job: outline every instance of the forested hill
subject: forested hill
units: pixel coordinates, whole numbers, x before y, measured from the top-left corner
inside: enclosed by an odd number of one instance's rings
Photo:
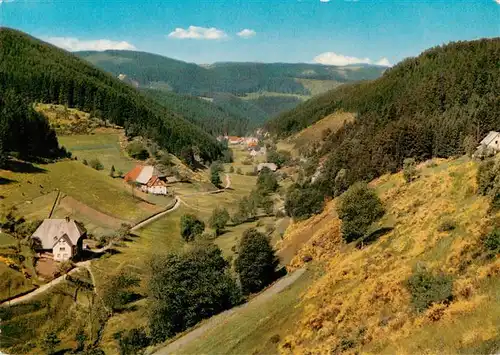
[[[209,96],[218,92],[223,92],[241,95],[246,93],[261,92],[271,92],[308,95],[312,92],[299,79],[311,79],[344,83],[358,80],[373,79],[378,78],[386,68],[377,66],[352,66],[340,67],[315,64],[259,63],[217,63],[207,66],[201,66],[176,60],[158,55],[143,52],[110,50],[102,52],[87,51],[75,53],[79,56],[114,75],[125,74],[132,79],[138,81],[141,86],[152,88],[166,88],[179,93],[184,93],[199,96]]]
[[[432,156],[445,157],[463,153],[466,147],[473,147],[490,130],[500,130],[500,37],[467,42],[458,42],[430,49],[415,58],[409,58],[385,72],[383,76],[375,81],[346,85],[304,103],[268,123],[268,129],[279,136],[285,137],[340,109],[356,113],[358,119],[328,137],[320,154],[330,154],[326,177],[332,185],[338,172],[342,169],[347,169],[349,181],[368,179],[385,172],[401,167],[404,159],[411,156],[421,161]]]
[[[222,148],[213,137],[196,126],[142,95],[138,91],[96,68],[85,61],[67,52],[29,36],[21,32],[5,28],[0,28],[0,94],[9,91],[30,102],[38,101],[42,102],[63,104],[100,115],[114,123],[125,127],[128,136],[143,135],[154,140],[174,154],[179,154],[184,148],[192,145],[199,147],[202,160],[213,160],[220,156]]]
[[[222,107],[211,103],[203,99],[188,95],[178,94],[162,90],[146,89],[139,89],[144,94],[170,110],[177,113],[193,123],[199,126],[207,132],[215,136],[223,135],[227,134],[241,136],[245,135],[257,127],[255,122],[250,122],[249,116],[236,113],[231,110],[226,110]]]

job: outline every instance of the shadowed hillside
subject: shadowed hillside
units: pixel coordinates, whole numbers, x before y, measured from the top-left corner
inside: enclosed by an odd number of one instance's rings
[[[199,147],[202,160],[213,160],[220,156],[222,147],[212,137],[181,117],[141,95],[134,89],[67,52],[45,43],[18,31],[2,28],[0,32],[0,93],[9,90],[29,101],[64,104],[87,112],[91,112],[125,128],[128,136],[142,135],[155,140],[172,153],[179,154],[184,147],[195,145]]]

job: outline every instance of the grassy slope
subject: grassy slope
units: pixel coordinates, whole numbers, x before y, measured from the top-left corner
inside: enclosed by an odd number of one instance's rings
[[[498,259],[490,261],[471,257],[480,245],[480,237],[488,206],[487,200],[475,194],[475,174],[476,164],[462,158],[455,161],[442,161],[436,166],[422,167],[420,179],[410,185],[403,182],[401,174],[386,176],[372,183],[386,205],[388,212],[381,222],[380,226],[393,226],[394,230],[363,250],[342,244],[340,236],[340,224],[335,212],[335,201],[331,202],[322,214],[296,224],[289,228],[281,247],[300,251],[291,264],[292,269],[303,265],[302,257],[306,255],[314,256],[314,264],[319,266],[315,273],[316,277],[307,276],[257,310],[250,308],[219,325],[201,338],[181,349],[179,353],[192,354],[198,353],[215,354],[236,353],[240,354],[275,353],[278,349],[269,338],[276,334],[281,335],[280,353],[297,354],[315,352],[327,353],[339,344],[350,345],[343,351],[377,353],[487,353],[497,350],[500,345],[500,264]],[[417,264],[453,274],[455,279],[454,301],[449,307],[437,306],[420,315],[413,313],[404,282]],[[457,228],[451,232],[438,232],[437,227],[446,217],[457,222]],[[364,339],[358,335],[361,328]],[[463,268],[470,260],[471,266]]]
[[[315,96],[324,93],[337,87],[341,85],[342,83],[332,80],[327,80],[307,79],[295,79],[299,82],[306,88],[311,92],[311,96]]]
[[[474,254],[481,253],[481,237],[487,218],[488,200],[475,194],[476,164],[463,158],[458,160],[440,162],[436,167],[422,167],[420,178],[411,184],[404,183],[401,174],[383,177],[372,183],[386,205],[387,213],[379,225],[393,227],[393,231],[361,250],[342,244],[340,234],[340,223],[335,214],[335,201],[331,202],[323,213],[288,229],[283,246],[306,242],[291,266],[303,265],[302,257],[309,254],[314,260],[326,260],[325,275],[306,292],[302,313],[289,337],[282,344],[284,352],[302,353],[312,351],[324,351],[343,344],[352,345],[352,351],[380,353],[455,353],[463,351],[482,352],[498,350],[492,347],[500,345],[500,259],[486,260]],[[415,314],[410,304],[410,296],[403,284],[417,265],[451,274],[454,278],[454,300],[448,307],[437,305],[422,314]],[[437,228],[446,218],[455,221],[457,228],[450,232],[438,232]]]
[[[22,210],[21,203],[29,203],[34,199],[58,189],[62,192],[99,211],[112,216],[132,222],[140,220],[150,215],[151,211],[142,207],[139,201],[132,197],[130,191],[121,180],[112,178],[87,166],[78,161],[62,161],[57,163],[35,166],[36,172],[28,173],[24,172],[2,171],[2,176],[13,181],[6,185],[2,185],[2,194],[5,198],[1,201],[4,206],[17,205]]]
[[[88,340],[95,340],[101,324],[99,320],[105,316],[97,301],[92,308],[88,306],[92,304],[92,296],[90,292],[83,290],[76,292],[75,283],[64,281],[49,292],[39,296],[33,301],[27,304],[21,304],[6,308],[0,308],[0,317],[3,323],[0,338],[0,343],[4,349],[11,346],[9,353],[16,354],[24,353],[37,354],[43,353],[37,340],[41,338],[51,331],[55,331],[61,340],[61,344],[55,350],[70,350],[76,346],[74,335],[79,328],[84,329],[87,335],[92,337]],[[78,271],[73,276],[89,283],[90,279],[87,271]],[[88,313],[91,308],[93,313]],[[73,301],[76,294],[76,302]]]
[[[294,154],[297,154],[300,148],[304,147],[314,142],[321,142],[323,133],[324,130],[329,129],[333,132],[335,132],[342,127],[345,122],[350,122],[354,120],[354,114],[346,112],[338,111],[327,116],[297,133],[290,137],[279,141],[277,145],[278,149],[290,151]]]
[[[179,354],[215,354],[219,355],[226,354],[278,354],[276,342],[271,337],[279,339],[285,337],[292,328],[296,318],[300,313],[300,301],[301,295],[316,276],[314,271],[309,270],[304,274],[294,284],[276,295],[263,304],[251,305],[227,319],[221,324],[211,329],[200,338],[193,341],[186,346],[180,349]]]

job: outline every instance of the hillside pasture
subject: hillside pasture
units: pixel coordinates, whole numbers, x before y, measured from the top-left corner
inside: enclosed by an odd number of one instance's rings
[[[67,160],[49,164],[33,165],[26,163],[15,163],[21,165],[22,169],[0,170],[0,175],[14,182],[2,186],[1,193],[3,197],[2,204],[3,208],[8,208],[12,206],[17,206],[24,203],[22,206],[30,205],[33,200],[58,190],[86,205],[104,214],[133,223],[142,220],[153,213],[150,208],[146,208],[141,205],[143,201],[131,195],[131,189],[125,185],[121,179],[114,179],[85,165],[78,161]],[[44,213],[49,210],[49,206],[53,202],[52,198],[41,199],[46,202]],[[33,212],[32,207],[26,210]],[[22,214],[22,208],[18,208]],[[40,202],[39,206],[44,205]],[[161,207],[156,208],[160,211]]]
[[[128,157],[123,151],[120,144],[120,139],[123,139],[123,135],[117,131],[110,133],[101,133],[63,136],[59,137],[60,144],[66,147],[79,161],[97,159],[103,164],[104,168],[100,173],[109,174],[112,165],[117,172],[127,173],[137,164],[134,160]]]
[[[355,114],[348,112],[337,111],[327,116],[292,136],[278,143],[278,149],[281,149],[297,153],[301,149],[314,142],[320,142],[324,139],[324,135],[327,130],[333,133],[342,127],[346,123],[352,122],[355,118]]]
[[[311,79],[307,79],[299,78],[295,80],[303,85],[307,89],[311,92],[311,96],[315,96],[336,88],[343,83],[333,80],[327,80]]]

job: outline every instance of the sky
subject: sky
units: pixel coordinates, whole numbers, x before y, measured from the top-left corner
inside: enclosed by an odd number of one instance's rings
[[[246,0],[0,0],[0,25],[17,29],[71,51],[84,50],[129,49],[155,53],[181,60],[203,64],[226,61],[289,62],[318,63],[336,65],[363,63],[393,65],[406,57],[415,56],[427,48],[459,40],[469,40],[487,37],[500,37],[500,0]]]

